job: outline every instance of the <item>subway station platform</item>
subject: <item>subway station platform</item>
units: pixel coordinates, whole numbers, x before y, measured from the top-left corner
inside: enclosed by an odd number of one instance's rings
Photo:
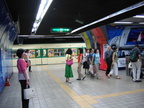
[[[144,79],[142,79],[142,82],[133,82],[131,77],[130,76],[126,76],[126,74],[125,70],[120,70],[119,72],[119,76],[123,79],[116,79],[112,76],[109,80],[105,75],[105,71],[100,70],[101,81],[95,78],[91,78],[88,74],[85,80],[77,81],[77,63],[76,63],[72,66],[73,70],[74,76],[75,77],[71,78],[72,84],[65,82],[64,72],[65,68],[65,64],[50,65],[32,66],[32,72],[28,73],[30,74],[30,81],[31,87],[33,87],[34,88],[36,93],[36,97],[30,100],[29,108],[144,108]],[[10,80],[10,86],[6,86],[0,94],[0,108],[21,108],[21,98],[20,85],[18,81],[17,74],[17,70],[15,66],[14,71],[14,72]],[[82,69],[82,70],[84,74],[84,70]]]

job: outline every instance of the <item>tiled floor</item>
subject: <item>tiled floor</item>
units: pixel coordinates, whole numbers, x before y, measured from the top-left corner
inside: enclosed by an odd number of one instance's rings
[[[133,82],[130,76],[126,76],[126,74],[125,70],[123,70],[119,71],[119,76],[123,79],[113,79],[115,78],[108,79],[105,75],[105,71],[100,71],[101,80],[98,80],[87,75],[86,79],[83,81],[77,81],[77,64],[74,64],[73,67],[74,78],[71,78],[72,84],[66,83],[65,80],[64,74],[65,64],[61,64],[57,65],[53,65],[33,66],[32,68],[33,72],[30,73],[30,77],[31,87],[33,87],[34,88],[36,93],[36,97],[30,100],[30,108],[144,108],[144,81],[142,78],[143,82],[138,82],[140,83]],[[21,102],[20,85],[17,79],[17,70],[18,69],[14,68],[14,73],[11,78],[10,81],[11,86],[6,86],[0,94],[0,108],[21,108]]]

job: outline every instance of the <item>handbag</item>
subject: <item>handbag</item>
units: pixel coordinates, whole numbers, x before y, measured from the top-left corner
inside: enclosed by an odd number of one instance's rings
[[[85,53],[82,57],[82,61],[81,62],[82,64],[87,61],[88,58],[87,57]]]
[[[83,63],[87,61],[85,57],[83,58],[81,63]]]
[[[128,65],[128,68],[132,68],[132,66],[131,61]]]
[[[35,92],[33,88],[28,88],[28,84],[26,87],[26,89],[24,89],[23,93],[24,91],[24,99],[27,100],[35,97]]]
[[[73,64],[73,59],[69,60],[71,61],[66,60],[66,64],[71,65]]]

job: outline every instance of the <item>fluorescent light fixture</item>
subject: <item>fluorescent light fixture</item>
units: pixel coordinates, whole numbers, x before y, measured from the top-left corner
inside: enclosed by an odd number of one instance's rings
[[[38,12],[36,18],[36,19],[33,25],[32,32],[34,32],[34,34],[37,30],[44,16],[51,4],[53,0],[41,0],[41,1]]]
[[[74,21],[80,23],[78,24],[82,24],[85,23],[81,20],[77,19]]]
[[[144,24],[144,22],[139,22],[139,24]]]
[[[137,16],[132,16],[135,18],[144,18],[144,15],[135,15]]]
[[[105,17],[93,22],[78,28],[70,32],[72,33],[76,32],[80,30],[90,26],[103,21],[116,16],[124,13],[132,10],[140,7],[144,6],[144,1],[141,2],[136,4],[121,10],[122,11],[119,11],[115,13],[109,15]]]
[[[116,24],[132,24],[134,22],[113,22]]]

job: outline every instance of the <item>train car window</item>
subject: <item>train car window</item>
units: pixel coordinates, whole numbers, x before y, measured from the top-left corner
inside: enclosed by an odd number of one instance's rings
[[[54,56],[56,57],[65,55],[63,53],[63,49],[54,49]]]
[[[18,58],[16,55],[16,50],[12,50],[12,58]]]

